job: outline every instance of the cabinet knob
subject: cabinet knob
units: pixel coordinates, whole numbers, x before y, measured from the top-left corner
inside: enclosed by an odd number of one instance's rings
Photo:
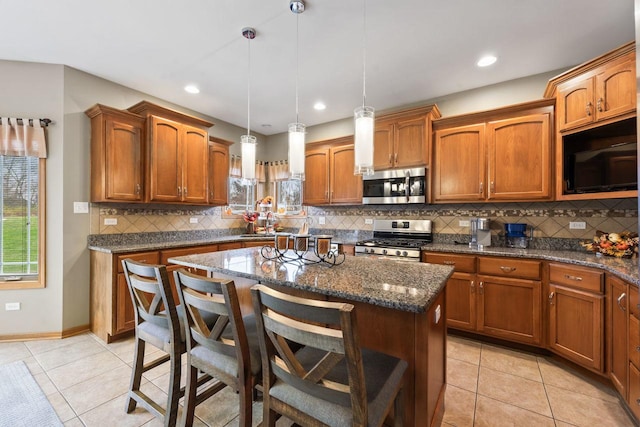
[[[555,293],[556,292],[550,292],[549,296],[548,297],[550,306],[551,305],[553,305],[553,300]]]
[[[588,102],[586,106],[586,110],[585,108],[586,114],[587,116],[591,116],[592,113],[591,112],[592,103],[590,102]]]
[[[597,101],[597,109],[600,113],[601,112],[603,111],[602,102],[603,104],[603,99],[601,96]]]
[[[640,345],[638,346],[636,346],[636,351],[639,352],[640,352]]]
[[[624,311],[626,311],[626,307],[622,305],[622,302],[626,296],[626,293],[622,293],[617,299],[617,304],[620,309]]]

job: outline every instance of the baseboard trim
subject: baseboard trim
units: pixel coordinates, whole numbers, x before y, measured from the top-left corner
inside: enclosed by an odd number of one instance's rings
[[[41,340],[50,340],[67,338],[79,334],[90,331],[90,325],[83,325],[60,331],[62,332],[46,332],[26,334],[4,335],[0,335],[0,342],[24,341]]]

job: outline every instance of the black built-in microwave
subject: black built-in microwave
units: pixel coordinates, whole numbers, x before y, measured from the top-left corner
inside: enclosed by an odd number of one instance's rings
[[[363,204],[393,204],[426,203],[426,168],[411,168],[409,169],[395,169],[375,172],[374,174],[363,176]]]

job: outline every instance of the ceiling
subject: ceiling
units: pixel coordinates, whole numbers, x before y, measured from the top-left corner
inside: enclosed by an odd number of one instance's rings
[[[296,44],[296,19],[299,25],[299,121],[308,126],[352,116],[354,108],[362,104],[363,56],[366,52],[366,104],[383,110],[520,77],[571,67],[634,39],[634,0],[446,0],[366,0],[366,51],[363,46],[363,0],[305,0],[306,10],[301,16],[291,13],[288,0],[118,0],[98,1],[76,0],[1,0],[3,41],[0,45],[0,59],[64,64],[242,127],[247,127],[247,82],[251,89],[251,130],[265,135],[285,132],[289,123],[295,122]],[[251,72],[248,80],[248,41],[241,36],[242,27],[255,27],[258,36],[250,43]],[[480,69],[474,63],[486,52],[498,57],[497,64]],[[201,92],[195,96],[182,90],[186,84],[196,84]],[[316,111],[311,107],[319,99],[328,105],[325,111]]]

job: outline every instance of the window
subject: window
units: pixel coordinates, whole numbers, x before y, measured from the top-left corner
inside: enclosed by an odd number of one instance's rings
[[[300,180],[284,180],[276,182],[277,206],[277,213],[281,215],[299,215],[302,211],[302,192],[303,182]]]
[[[0,169],[2,176],[2,186],[0,194],[0,289],[39,287],[44,287],[44,178],[44,159],[33,157],[0,156]]]
[[[242,214],[246,211],[253,211],[254,209],[256,198],[255,189],[255,185],[243,185],[243,180],[242,178],[230,176],[228,186],[229,190],[228,197],[230,213],[233,214]]]

